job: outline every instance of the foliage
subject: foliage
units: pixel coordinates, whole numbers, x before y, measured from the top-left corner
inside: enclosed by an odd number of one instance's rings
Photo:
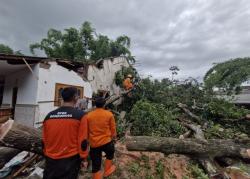
[[[243,82],[247,81],[250,77],[250,58],[246,57],[248,58],[240,58],[232,59],[228,61],[222,63],[218,63],[207,72],[204,78],[205,85],[207,89],[211,90],[215,87],[222,89],[229,94],[233,92],[239,92],[240,86]]]
[[[204,132],[206,139],[218,138],[223,139],[242,139],[247,138],[250,134],[249,129],[250,121],[241,119],[245,117],[250,111],[242,107],[237,106],[227,99],[220,98],[211,90],[193,78],[189,78],[183,81],[174,80],[173,76],[177,74],[177,71],[173,66],[172,71],[172,80],[167,78],[160,80],[152,80],[150,77],[141,79],[138,88],[131,94],[133,94],[132,98],[126,98],[120,109],[126,110],[129,114],[127,119],[132,125],[131,131],[132,135],[164,136],[165,137],[177,137],[185,132],[185,128],[176,120],[181,119],[194,123],[191,117],[178,108],[178,103],[186,104],[187,107],[190,111],[201,119],[200,124]],[[208,177],[202,169],[196,164],[191,164],[188,168],[189,174],[186,178],[208,179]],[[155,164],[155,171],[153,176],[161,178],[164,167],[163,167],[160,162]],[[123,70],[116,74],[116,80],[121,83],[124,76]],[[132,170],[134,175],[137,175],[142,172],[138,165],[134,165]],[[152,178],[152,174],[148,174],[147,177]]]
[[[125,98],[121,108],[122,110],[131,111],[129,115],[134,128],[131,130],[137,135],[143,135],[172,136],[177,136],[184,130],[171,130],[167,127],[171,125],[176,126],[176,118],[185,118],[191,120],[193,120],[177,107],[178,103],[184,103],[191,112],[198,116],[201,120],[200,122],[205,125],[205,123],[209,124],[205,130],[206,138],[232,138],[242,136],[249,135],[249,131],[246,126],[247,120],[236,121],[245,117],[250,111],[241,107],[235,105],[229,101],[217,97],[215,94],[209,93],[203,88],[202,84],[198,83],[195,79],[190,78],[181,82],[179,81],[172,81],[168,79],[158,80],[152,80],[149,78],[145,78],[140,80],[139,87],[131,94],[133,94],[132,98]],[[175,122],[174,124],[170,123],[173,121]],[[219,126],[223,124],[223,128]],[[235,121],[232,124],[231,120]],[[173,131],[180,131],[177,133]],[[223,132],[219,131],[223,129]]]
[[[129,169],[129,173],[130,172],[134,175],[136,175],[140,172],[141,168],[140,169],[140,164],[134,162],[134,163],[131,164]]]
[[[189,106],[193,106],[194,102],[198,105],[202,106],[204,102],[208,96],[206,96],[204,90],[202,90],[201,85],[202,84],[198,83],[195,79],[190,78],[181,82],[174,82],[170,80],[167,78],[161,80],[152,80],[149,78],[145,78],[140,81],[138,88],[134,93],[133,91],[133,98],[138,100],[143,99],[145,99],[149,101],[154,103],[158,103],[163,105],[171,110],[178,110],[177,105],[179,103],[184,103]]]
[[[246,109],[241,107],[238,107],[232,103],[229,102],[224,99],[214,98],[212,98],[207,104],[205,109],[206,115],[210,117],[211,118],[222,119],[220,118],[231,119],[239,119],[245,117],[249,112],[250,111]]]
[[[133,107],[129,116],[130,116],[130,121],[132,122],[132,126],[131,131],[133,135],[138,135],[159,136],[173,136],[177,137],[178,136],[184,132],[184,128],[174,119],[176,119],[178,114],[175,114],[171,111],[166,108],[161,104],[157,104],[146,101],[140,100]]]
[[[196,164],[190,164],[189,167],[189,171],[190,169],[193,178],[198,179],[209,179],[209,178],[200,167]]]
[[[115,73],[115,77],[114,80],[116,85],[122,87],[123,81],[128,74],[130,74],[134,77],[136,77],[137,73],[135,69],[132,67],[125,67],[123,66],[121,70],[120,70]]]
[[[9,54],[13,54],[14,53],[12,49],[8,46],[3,44],[0,44],[0,53]]]
[[[117,126],[117,136],[119,137],[123,137],[125,134],[127,128],[127,124],[123,122],[125,121],[121,120],[120,116],[116,115],[115,117]]]
[[[205,137],[208,139],[216,138],[231,139],[233,138],[235,133],[234,134],[235,130],[234,132],[233,130],[229,128],[230,129],[225,129],[219,124],[213,124],[212,126],[211,124],[209,128],[205,130]]]
[[[152,179],[163,179],[167,176],[164,174],[167,174],[169,176],[174,176],[171,178],[176,178],[174,174],[169,171],[165,170],[168,169],[165,167],[166,163],[166,160],[163,158],[155,159],[151,158],[147,155],[142,154],[140,158],[138,158],[138,160],[127,163],[129,164],[125,167],[128,167],[128,170],[130,174],[130,177],[123,177],[119,176],[119,178],[128,178],[135,179],[139,178]]]
[[[165,168],[161,160],[160,160],[156,162],[156,172],[160,179],[164,179],[164,168]]]
[[[54,29],[49,29],[47,33],[47,37],[42,39],[40,42],[36,43],[30,45],[31,54],[35,54],[35,49],[39,49],[45,52],[48,57],[59,58],[64,58],[74,60],[82,60],[86,62],[90,62],[92,60],[96,61],[102,58],[113,57],[119,56],[123,55],[127,57],[131,60],[134,60],[129,49],[130,47],[130,38],[124,35],[116,38],[116,40],[111,40],[106,36],[101,34],[97,34],[94,29],[91,25],[91,23],[86,21],[82,25],[79,29],[72,27],[68,28],[63,31],[58,30]]]
[[[2,53],[12,55],[23,55],[20,50],[18,51],[14,51],[13,49],[6,45],[2,44],[0,44],[0,53]]]
[[[239,167],[242,172],[249,173],[250,171],[249,167],[242,163],[241,164],[240,162]]]

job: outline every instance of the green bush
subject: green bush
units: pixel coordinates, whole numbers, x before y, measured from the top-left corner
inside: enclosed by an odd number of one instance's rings
[[[181,134],[183,134],[185,130],[176,120],[179,114],[175,114],[171,111],[165,108],[164,105],[152,103],[147,101],[139,100],[133,107],[129,116],[130,116],[130,120],[132,123],[132,127],[131,131],[133,135],[137,135],[158,136],[163,136],[167,137],[169,136],[173,137],[177,137]]]
[[[212,118],[218,118],[235,119],[239,119],[245,117],[250,111],[246,109],[239,107],[223,99],[213,98],[207,105],[206,109],[207,115],[208,115]]]
[[[231,139],[235,137],[235,131],[232,129],[231,128],[227,129],[223,128],[220,124],[215,124],[212,122],[211,121],[212,125],[210,127],[205,130],[205,137],[208,139],[216,138]]]

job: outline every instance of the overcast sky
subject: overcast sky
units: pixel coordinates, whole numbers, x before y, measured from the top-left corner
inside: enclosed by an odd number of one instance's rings
[[[64,29],[71,26],[78,28],[85,21],[90,21],[98,32],[109,36],[112,38],[125,34],[131,37],[132,43],[131,51],[138,61],[137,67],[140,73],[144,75],[151,75],[156,78],[169,77],[169,66],[177,65],[181,69],[178,78],[191,77],[202,78],[206,71],[210,68],[213,63],[220,62],[232,58],[250,56],[250,0],[138,0],[0,0],[0,42],[8,45],[15,50],[21,50],[24,54],[29,54],[29,44],[39,41],[46,36],[46,33],[49,28]]]

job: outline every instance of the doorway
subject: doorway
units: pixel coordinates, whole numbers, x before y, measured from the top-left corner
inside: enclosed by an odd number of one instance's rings
[[[2,105],[3,100],[4,86],[4,79],[0,79],[0,108]]]
[[[17,99],[18,87],[14,87],[12,91],[12,111],[11,111],[13,119],[14,119],[15,110]]]

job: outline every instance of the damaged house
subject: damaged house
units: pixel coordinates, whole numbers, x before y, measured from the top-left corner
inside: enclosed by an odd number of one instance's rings
[[[100,60],[94,64],[86,64],[79,62],[61,59],[51,59],[44,57],[39,57],[23,56],[0,54],[0,115],[11,115],[16,122],[29,126],[33,126],[37,127],[41,123],[48,112],[60,106],[61,102],[61,98],[60,93],[62,89],[69,86],[75,86],[78,90],[78,94],[81,98],[85,96],[91,98],[93,93],[95,93],[101,90],[105,91],[112,95],[113,94],[120,94],[120,88],[115,85],[113,80],[116,72],[124,66],[128,68],[129,64],[125,57],[120,57]],[[88,107],[92,107],[90,103]]]

